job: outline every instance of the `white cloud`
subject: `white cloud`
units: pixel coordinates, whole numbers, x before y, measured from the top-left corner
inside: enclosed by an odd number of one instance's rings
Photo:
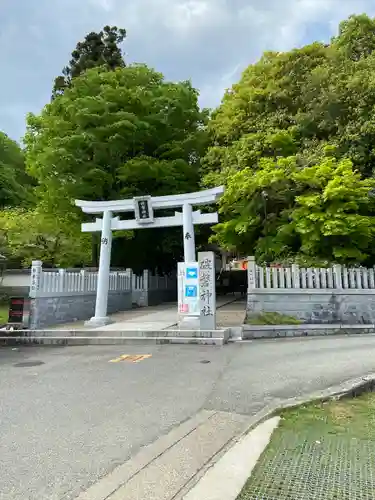
[[[94,7],[99,8],[107,12],[110,12],[114,10],[115,5],[115,1],[113,0],[88,0],[88,2],[94,6]]]
[[[136,52],[141,52],[143,57],[147,55],[153,66],[157,60],[162,61],[161,68],[167,75],[175,76],[178,68],[193,78],[193,83],[201,88],[201,102],[211,106],[217,103],[225,88],[229,87],[239,77],[241,70],[258,58],[264,50],[286,50],[314,40],[306,38],[308,29],[315,24],[321,27],[315,38],[328,40],[337,30],[338,23],[353,13],[367,12],[371,15],[375,15],[375,5],[372,0],[259,0],[251,2],[245,0],[137,0],[136,6],[128,5],[119,8],[121,13],[119,19],[125,25],[130,19],[128,52],[132,60],[132,37],[136,37]],[[138,29],[142,25],[146,29]],[[117,0],[119,7],[121,0]],[[232,70],[232,76],[228,77]]]
[[[169,6],[165,13],[165,24],[170,30],[174,32],[175,36],[191,36],[198,31],[204,30],[208,28],[214,28],[218,29],[226,24],[227,16],[229,10],[225,0],[186,0],[179,3]]]

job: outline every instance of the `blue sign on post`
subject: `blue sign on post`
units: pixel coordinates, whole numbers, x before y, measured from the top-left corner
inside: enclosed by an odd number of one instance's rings
[[[194,298],[197,297],[197,286],[195,285],[188,285],[190,286],[185,286],[185,296],[188,297]]]
[[[186,278],[189,279],[198,279],[198,268],[192,267],[194,268],[186,268]]]

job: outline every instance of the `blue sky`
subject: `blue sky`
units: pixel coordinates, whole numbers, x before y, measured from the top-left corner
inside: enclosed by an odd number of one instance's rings
[[[23,136],[25,129],[25,116],[28,111],[39,112],[49,99],[54,78],[67,63],[74,47],[89,31],[98,31],[107,24],[126,28],[128,35],[124,48],[127,62],[144,62],[162,72],[168,79],[177,80],[191,79],[195,87],[200,88],[202,105],[212,107],[219,104],[224,90],[240,77],[242,70],[257,59],[265,49],[283,50],[315,40],[328,40],[336,32],[339,21],[354,13],[366,13],[375,17],[375,0],[0,0],[0,65],[1,69],[0,116],[0,129],[16,140]]]

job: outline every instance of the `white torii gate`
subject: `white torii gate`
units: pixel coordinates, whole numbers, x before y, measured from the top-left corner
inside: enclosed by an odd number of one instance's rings
[[[75,200],[76,206],[80,207],[85,214],[102,214],[102,218],[97,218],[95,222],[82,223],[82,232],[101,232],[101,242],[95,312],[95,316],[88,322],[91,326],[99,327],[109,323],[107,313],[112,237],[112,230],[125,230],[183,226],[184,258],[185,262],[195,262],[196,258],[194,229],[194,225],[201,224],[216,224],[218,220],[218,213],[203,213],[199,210],[193,212],[192,207],[213,204],[221,197],[224,192],[223,186],[193,193],[157,197],[143,196],[125,200],[103,201],[89,201]],[[174,216],[160,217],[154,217],[154,209],[182,208],[182,212],[175,212]],[[135,219],[127,220],[122,220],[117,216],[113,217],[114,212],[122,213],[135,211]]]

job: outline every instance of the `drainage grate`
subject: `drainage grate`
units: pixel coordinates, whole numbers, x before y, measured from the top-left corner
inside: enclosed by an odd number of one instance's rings
[[[45,364],[44,362],[40,361],[30,361],[26,362],[21,362],[13,365],[16,367],[32,367],[39,366]]]
[[[372,435],[370,439],[362,439],[354,436],[350,432],[338,436],[334,434],[321,437],[321,433],[310,433],[304,435],[297,431],[285,430],[276,439],[273,446],[268,448],[262,456],[246,486],[246,490],[240,495],[239,500],[375,500],[375,442]]]

